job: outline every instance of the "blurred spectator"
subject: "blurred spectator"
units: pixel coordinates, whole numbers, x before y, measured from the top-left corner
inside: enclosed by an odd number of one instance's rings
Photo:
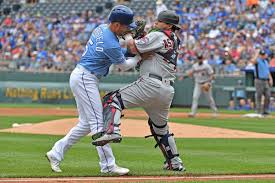
[[[157,0],[156,3],[156,16],[158,16],[158,14],[162,11],[167,10],[167,6],[164,4],[162,0]]]
[[[274,53],[269,64],[271,66],[269,67],[274,67],[275,69],[275,60]]]
[[[237,74],[237,70],[238,72],[239,70],[234,63],[233,64],[231,60],[227,60],[226,59],[225,64],[223,69],[225,74],[232,75]]]
[[[250,63],[252,56],[257,48],[263,48],[270,58],[270,66],[275,64],[274,57],[272,54],[275,50],[275,32],[274,1],[272,6],[272,0],[263,0],[259,1],[255,0],[213,1],[185,1],[175,0],[173,10],[180,15],[182,28],[178,33],[181,41],[181,49],[179,55],[179,66],[178,73],[184,73],[193,63],[195,53],[199,52],[203,52],[207,61],[214,69],[216,74],[243,74],[238,71],[242,68],[253,67]],[[34,70],[32,69],[44,70],[47,64],[46,71],[51,71],[60,70],[65,71],[70,69],[78,60],[92,31],[96,26],[104,21],[107,22],[105,17],[100,17],[94,12],[90,10],[86,10],[78,14],[74,11],[69,13],[65,16],[54,14],[46,16],[34,16],[23,11],[13,15],[6,16],[3,20],[0,27],[0,58],[16,62],[19,68],[23,70]],[[141,16],[139,18],[147,20],[146,31],[149,31],[153,26],[155,15],[160,11],[167,8],[161,0],[149,2],[156,3],[157,10],[147,9],[145,17]],[[43,50],[47,52],[47,57],[43,56],[39,50]],[[133,0],[127,4],[134,6]],[[27,63],[28,58],[32,59]]]

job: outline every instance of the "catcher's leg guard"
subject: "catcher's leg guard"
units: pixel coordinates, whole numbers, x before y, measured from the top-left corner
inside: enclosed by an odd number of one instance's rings
[[[122,138],[120,132],[120,122],[121,112],[124,108],[123,102],[122,102],[120,93],[118,91],[111,92],[104,96],[103,99],[103,120],[104,124],[103,131],[93,135],[92,137],[94,141],[92,143],[93,145],[102,146],[110,142],[117,143],[121,142]]]
[[[146,136],[145,138],[152,136],[153,136],[157,143],[155,146],[155,149],[158,145],[161,150],[165,158],[164,169],[178,171],[184,171],[185,169],[182,161],[179,157],[179,156],[176,145],[175,140],[173,136],[173,134],[170,134],[167,128],[167,124],[166,124],[162,126],[157,126],[157,125],[153,123],[153,122],[149,117],[148,123],[150,127],[150,132],[151,130],[152,135]]]

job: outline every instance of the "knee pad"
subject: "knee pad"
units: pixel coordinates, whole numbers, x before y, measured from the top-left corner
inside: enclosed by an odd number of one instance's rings
[[[124,108],[123,102],[122,101],[121,96],[118,90],[117,91],[111,92],[104,96],[103,99],[103,122],[104,124],[103,129],[104,133],[109,133],[107,134],[115,133],[119,133],[120,135],[120,128],[119,130],[120,122],[121,112]]]
[[[163,154],[166,160],[165,161],[165,169],[172,170],[177,170],[181,171],[183,169],[183,165],[178,153],[175,140],[172,133],[169,133],[168,129],[167,124],[160,126],[156,125],[151,119],[147,120],[150,127],[150,130],[152,135],[146,136],[146,138],[152,136],[153,136],[157,143],[154,148],[159,147]]]

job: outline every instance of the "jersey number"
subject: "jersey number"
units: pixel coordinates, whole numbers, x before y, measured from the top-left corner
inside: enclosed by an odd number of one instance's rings
[[[86,45],[85,50],[82,55],[82,57],[87,53],[88,49],[88,45],[89,44],[92,45],[93,45],[93,41],[90,39],[88,43],[87,45],[86,43]]]
[[[165,39],[167,40],[163,40],[164,44],[164,46],[166,49],[170,49],[173,48],[173,45],[171,40],[169,39]]]

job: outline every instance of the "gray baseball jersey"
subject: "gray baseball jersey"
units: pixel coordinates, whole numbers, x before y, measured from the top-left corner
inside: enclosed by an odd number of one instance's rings
[[[192,71],[194,79],[196,83],[203,83],[209,81],[211,76],[214,72],[211,66],[207,63],[203,63],[200,65],[197,63],[195,63],[192,67],[191,71]]]
[[[147,60],[143,60],[143,61],[140,67],[140,74],[141,76],[148,73],[152,73],[161,76],[165,79],[166,79],[174,81],[175,79],[175,75],[176,69],[174,64],[173,63],[169,63],[164,57],[157,53],[163,53],[161,54],[167,53],[169,49],[173,48],[173,42],[162,32],[152,32],[148,34],[148,35],[141,39],[137,40],[135,40],[136,46],[139,52],[142,53],[150,52],[154,52],[154,55]]]
[[[191,71],[192,71],[195,82],[193,93],[192,107],[192,111],[191,113],[192,115],[196,115],[197,111],[199,98],[201,94],[202,90],[201,85],[206,82],[210,82],[211,76],[214,72],[211,66],[207,63],[202,63],[201,65],[197,63],[193,65]],[[217,111],[217,110],[214,99],[212,93],[212,87],[211,87],[208,92],[204,92],[206,96],[210,106],[214,113],[218,112]]]
[[[122,100],[126,108],[139,107],[143,107],[151,119],[155,124],[159,125],[163,125],[167,124],[168,120],[168,114],[170,107],[174,94],[174,89],[171,85],[175,78],[176,69],[174,64],[170,63],[170,61],[164,58],[161,54],[167,53],[169,49],[173,48],[174,45],[167,35],[162,32],[152,32],[147,35],[141,39],[135,41],[136,47],[140,53],[152,52],[153,55],[149,58],[145,60],[143,60],[140,66],[140,76],[138,80],[121,89],[120,90]],[[159,76],[161,78],[154,78],[149,76],[152,74]],[[166,133],[168,129],[168,126],[161,130]]]

